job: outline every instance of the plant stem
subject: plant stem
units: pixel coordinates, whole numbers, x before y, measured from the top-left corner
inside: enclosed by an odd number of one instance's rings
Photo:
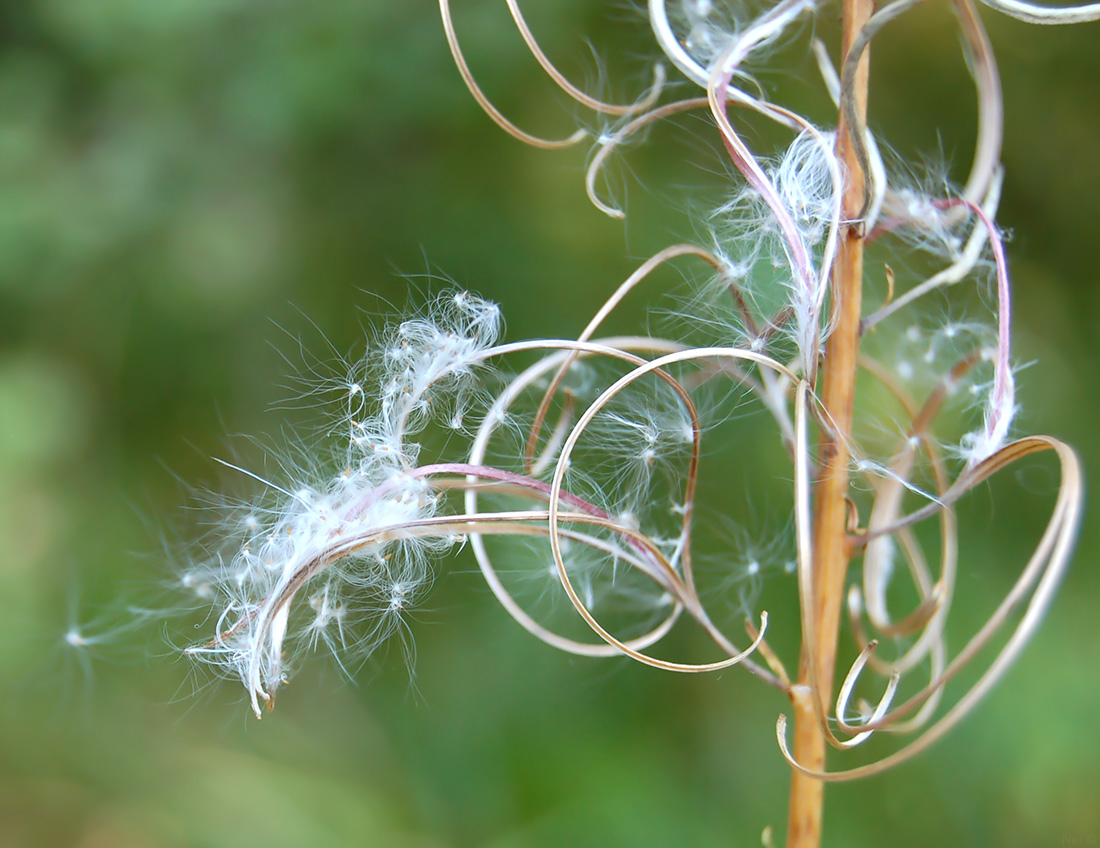
[[[864,204],[864,178],[851,145],[846,122],[841,114],[837,136],[837,154],[845,169],[846,181],[843,208],[846,222],[832,277],[835,326],[827,341],[821,372],[820,402],[832,419],[835,430],[822,429],[819,447],[819,475],[814,487],[814,516],[812,597],[804,600],[813,606],[814,632],[805,633],[798,683],[792,693],[794,712],[793,756],[802,764],[817,771],[825,770],[826,740],[817,713],[827,714],[831,704],[838,634],[850,550],[846,539],[849,452],[848,445],[852,425],[858,358],[863,269],[863,235],[861,223],[853,220]],[[787,839],[787,848],[816,848],[820,845],[825,784],[794,770],[792,776]],[[842,0],[842,56],[846,56],[852,42],[874,10],[874,0]],[[859,116],[866,115],[869,58],[865,53],[855,78],[854,91],[843,94],[852,96]],[[805,644],[812,640],[816,671],[812,678]],[[811,691],[811,680],[816,678],[819,691]]]

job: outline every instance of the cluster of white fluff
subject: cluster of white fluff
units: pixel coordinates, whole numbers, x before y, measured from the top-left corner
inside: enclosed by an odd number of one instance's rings
[[[789,331],[779,337],[790,336],[809,358],[829,329],[822,324],[821,307],[824,300],[828,263],[832,261],[833,240],[829,239],[840,221],[840,166],[833,151],[835,133],[823,131],[800,132],[782,155],[761,171],[767,178],[771,202],[755,187],[744,185],[712,213],[710,222],[716,247],[728,261],[728,275],[755,301],[775,300],[763,290],[779,288],[794,317]],[[761,323],[767,323],[768,316],[760,315]],[[797,251],[792,249],[792,239],[797,242]]]
[[[463,292],[440,301],[430,317],[401,322],[347,383],[347,460],[345,468],[323,480],[263,481],[271,507],[253,510],[240,522],[239,530],[183,575],[182,586],[212,605],[213,635],[207,642],[188,648],[188,653],[242,679],[255,711],[291,673],[298,649],[324,646],[364,658],[401,625],[402,616],[431,580],[431,558],[454,540],[448,533],[420,535],[414,530],[435,514],[439,500],[428,482],[414,474],[419,446],[408,437],[422,428],[432,412],[461,397],[466,379],[499,334],[500,316],[497,306]]]
[[[833,327],[827,309],[827,287],[842,221],[840,201],[845,182],[844,167],[835,150],[835,134],[767,101],[761,86],[751,82],[743,66],[818,8],[811,0],[784,0],[759,11],[748,4],[685,0],[670,9],[664,0],[650,0],[650,20],[665,57],[708,94],[710,105],[737,173],[731,199],[716,209],[710,220],[715,253],[724,262],[720,289],[732,282],[751,314],[734,316],[741,342],[750,350],[785,357],[784,339],[796,344],[801,372],[813,381],[822,345]],[[880,322],[923,294],[969,279],[995,279],[995,325],[982,333],[982,358],[993,367],[977,368],[968,382],[971,395],[982,403],[981,423],[949,449],[973,467],[1007,444],[1016,410],[1010,346],[1010,292],[1000,233],[994,222],[1003,174],[998,164],[1000,135],[994,123],[999,113],[997,84],[984,71],[975,71],[984,114],[979,149],[966,188],[952,188],[939,165],[934,176],[915,180],[910,167],[897,163],[888,171],[870,128],[858,126],[853,138],[865,169],[866,193],[860,224],[869,240],[900,240],[945,266],[926,280],[913,283],[893,304],[893,274],[886,304],[869,318],[868,326]],[[737,123],[728,116],[726,103],[736,103],[796,132],[786,151],[774,159],[753,153],[740,137]],[[939,369],[934,379],[945,379],[955,362],[925,350],[922,364],[906,359],[902,342],[897,377],[907,383],[916,372]],[[814,44],[829,95],[839,104],[840,78],[820,44]],[[946,321],[932,336],[951,339],[961,327],[972,342],[974,322]],[[968,50],[981,49],[982,37],[968,33]],[[884,23],[907,5],[898,4],[880,17]]]
[[[809,248],[816,250],[824,243],[830,226],[837,217],[840,187],[834,177],[840,167],[835,157],[835,133],[823,130],[816,133],[804,132],[798,134],[770,172],[780,199],[796,224],[800,235]]]
[[[677,9],[677,29],[683,32],[682,44],[685,50],[701,65],[705,67],[729,44],[736,30],[736,24],[732,21],[723,19],[723,8],[716,9],[713,0],[681,0]]]
[[[656,29],[661,29],[665,21],[679,34],[678,41],[683,51],[701,68],[708,68],[718,56],[732,44],[740,40],[763,20],[769,18],[773,10],[763,4],[747,3],[740,0],[680,0],[669,9],[667,3],[660,0],[649,0],[649,12]],[[770,27],[761,35],[754,37],[750,57],[757,65],[766,57],[767,49],[783,36],[786,27],[785,23],[779,26]],[[796,8],[790,17],[791,21],[806,10],[816,7],[816,0],[798,0],[796,4],[788,3],[777,5]],[[740,69],[737,74],[747,81],[752,79]]]

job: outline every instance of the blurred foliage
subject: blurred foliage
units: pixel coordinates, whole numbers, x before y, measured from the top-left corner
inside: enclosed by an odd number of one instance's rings
[[[144,619],[196,525],[187,484],[222,486],[209,456],[226,454],[226,433],[271,433],[273,442],[312,420],[310,411],[265,411],[287,396],[284,356],[363,350],[365,326],[453,279],[503,304],[511,337],[572,334],[639,258],[694,230],[667,184],[721,185],[689,156],[706,150],[681,136],[627,154],[619,190],[630,202],[626,228],[589,208],[582,192],[583,152],[536,153],[504,137],[477,111],[454,71],[432,4],[352,0],[43,0],[3,3],[0,19],[0,674],[0,846],[557,846],[757,845],[764,824],[784,825],[787,775],[772,734],[782,701],[741,673],[683,680],[621,662],[581,662],[536,643],[498,609],[464,557],[449,560],[428,609],[418,615],[415,685],[394,651],[348,682],[322,661],[301,675],[262,724],[247,716],[236,685],[197,683],[157,621]],[[1091,844],[1100,838],[1095,605],[1100,534],[1088,519],[1074,569],[1039,639],[978,714],[922,758],[878,780],[828,790],[827,845]],[[1013,230],[1018,352],[1024,426],[1075,442],[1096,472],[1100,300],[1093,264],[1100,170],[1091,154],[1100,131],[1096,26],[1046,31],[986,15],[1004,76],[1008,181],[1001,221]],[[876,42],[873,117],[904,155],[942,148],[963,167],[973,139],[972,97],[948,11],[930,8]],[[645,87],[650,47],[636,10],[569,0],[530,9],[531,24],[575,79],[603,79],[584,38],[610,61],[611,93],[626,97]],[[483,85],[509,114],[537,130],[566,133],[577,117],[546,89],[499,2],[456,3],[460,32]],[[974,594],[1003,592],[1038,529],[1032,496],[1050,497],[1050,470],[1040,468],[976,498],[962,573]],[[767,87],[802,104],[819,88],[808,62],[794,72],[762,76]],[[715,511],[762,510],[740,479]],[[90,643],[75,652],[64,638],[75,626]],[[772,619],[792,618],[788,591]],[[259,448],[232,447],[262,462]]]

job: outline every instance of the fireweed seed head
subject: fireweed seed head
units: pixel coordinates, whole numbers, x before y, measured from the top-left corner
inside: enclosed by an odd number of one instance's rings
[[[209,639],[186,649],[188,655],[244,682],[255,712],[294,671],[303,653],[323,647],[333,652],[342,668],[360,663],[395,633],[403,633],[403,620],[432,582],[432,560],[452,545],[455,534],[416,531],[435,516],[440,500],[429,481],[415,472],[420,446],[411,439],[434,417],[453,418],[453,399],[462,397],[486,350],[495,342],[500,328],[499,308],[465,292],[441,296],[424,317],[411,318],[388,329],[334,401],[345,409],[343,447],[331,452],[343,460],[336,468],[314,458],[301,462],[283,461],[278,479],[256,474],[237,464],[221,463],[263,486],[255,502],[238,506],[216,534],[208,532],[205,550],[183,569],[178,584],[197,602],[208,605]]]
[[[869,765],[834,775],[843,779],[880,771],[929,745],[978,702],[1034,632],[1066,567],[1080,513],[1080,466],[1071,449],[1049,436],[1007,442],[1016,409],[1007,264],[995,216],[999,190],[1000,92],[984,32],[968,0],[957,7],[979,89],[979,145],[967,188],[916,187],[886,170],[851,98],[854,52],[838,72],[824,62],[825,94],[842,104],[855,153],[844,161],[868,169],[867,220],[841,220],[845,175],[831,132],[768,100],[745,70],[817,8],[811,0],[782,0],[763,9],[704,0],[649,0],[647,9],[659,52],[706,95],[659,104],[660,89],[623,110],[585,98],[550,66],[512,3],[512,17],[537,62],[565,94],[600,115],[624,119],[600,137],[588,173],[588,192],[599,211],[623,217],[595,195],[593,177],[610,151],[666,118],[706,109],[713,148],[729,156],[730,198],[702,225],[714,247],[678,243],[654,254],[616,288],[577,337],[498,344],[500,313],[495,306],[464,292],[445,294],[429,310],[388,327],[337,387],[336,462],[284,461],[278,474],[222,463],[263,486],[262,497],[240,509],[184,568],[180,583],[207,609],[207,639],[187,652],[242,682],[257,714],[311,650],[330,650],[345,671],[394,637],[411,656],[406,617],[431,585],[439,556],[466,541],[495,597],[523,627],[552,646],[583,656],[627,656],[655,667],[691,673],[744,665],[798,703],[812,697],[817,731],[841,749],[857,745],[877,731],[925,731],[911,745]],[[953,655],[944,636],[960,545],[955,503],[1015,460],[1041,450],[1057,453],[1063,479],[1046,533],[993,617]],[[709,267],[705,294],[686,295],[679,323],[691,332],[605,336],[604,320],[657,268],[688,257]],[[776,532],[738,531],[709,562],[692,547],[706,487],[745,486],[752,504],[764,497],[761,473],[784,487],[783,517]],[[765,574],[791,574],[799,592],[804,680],[796,685],[762,637],[768,620],[744,621],[760,604]],[[928,265],[900,281],[888,268],[877,312],[855,315],[858,261],[836,265],[841,232],[855,252],[920,248]],[[855,655],[833,700],[832,667],[817,681],[818,612],[846,592]],[[989,320],[894,315],[924,295],[967,281],[985,284],[990,269]],[[933,722],[945,686],[1022,604],[1028,607],[977,684]],[[541,148],[565,147],[587,134],[549,142],[519,131],[480,91],[459,49],[447,0],[441,0],[444,28],[462,79],[491,119],[515,137]],[[683,663],[650,652],[679,621],[692,622],[708,637],[706,661]],[[742,139],[733,106],[790,134],[783,150],[757,153]],[[748,408],[763,412],[777,463],[732,427]],[[835,546],[863,578],[831,586],[813,570]],[[865,668],[886,678],[877,706],[848,703]],[[939,568],[914,527],[935,515],[939,522]],[[911,7],[899,1],[873,14],[858,39]],[[781,751],[794,768],[822,778],[787,748],[784,716],[776,726]],[[880,637],[903,645],[896,663],[875,655]],[[903,672],[920,671],[900,706],[892,705]],[[704,605],[718,595],[727,608],[720,625]],[[900,618],[887,602],[902,597],[913,607]],[[517,373],[494,370],[514,355],[521,364]],[[578,613],[559,631],[554,612]],[[709,470],[721,449],[734,460]],[[724,297],[726,310],[695,308]],[[847,215],[862,200],[847,191]],[[452,430],[437,446],[435,425]],[[703,443],[720,430],[718,451]]]

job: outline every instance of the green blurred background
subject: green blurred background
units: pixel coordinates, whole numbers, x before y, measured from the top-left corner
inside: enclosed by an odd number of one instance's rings
[[[614,285],[650,252],[694,232],[678,185],[720,186],[707,146],[664,135],[624,157],[618,186],[630,213],[625,226],[600,216],[582,196],[583,150],[540,154],[505,137],[476,109],[453,68],[433,3],[366,0],[48,0],[4,3],[0,15],[0,803],[0,846],[558,846],[757,845],[764,825],[783,826],[788,775],[772,731],[783,700],[741,672],[685,680],[619,661],[579,661],[537,643],[500,611],[464,556],[448,560],[416,627],[416,687],[395,651],[347,681],[322,661],[305,669],[262,723],[250,717],[235,683],[202,687],[175,648],[192,638],[150,619],[127,631],[126,607],[156,606],[184,542],[202,532],[189,488],[223,484],[211,455],[262,462],[262,453],[228,434],[284,434],[317,420],[311,410],[276,411],[299,337],[322,360],[330,355],[317,327],[338,351],[362,351],[365,325],[445,284],[419,275],[441,273],[503,305],[510,338],[575,334]],[[1042,632],[994,695],[933,751],[879,779],[828,789],[826,845],[1100,845],[1097,628],[1099,534],[1087,520],[1074,566]],[[1007,182],[1001,220],[1012,232],[1017,337],[1022,429],[1065,437],[1097,468],[1100,302],[1094,265],[1100,191],[1097,27],[1041,30],[985,14],[1005,80]],[[949,11],[936,6],[892,26],[875,54],[874,119],[903,154],[944,149],[962,177],[973,139],[973,97]],[[577,80],[601,80],[585,38],[608,60],[611,95],[630,96],[645,87],[652,50],[638,12],[620,4],[526,3],[545,46]],[[533,130],[568,135],[578,117],[546,88],[499,2],[456,3],[462,41],[485,88],[509,115]],[[1040,526],[1027,504],[994,487],[978,495],[976,544],[964,548],[963,589],[1004,593]],[[770,92],[826,117],[812,65],[795,57],[793,68],[762,77]],[[74,652],[62,637],[75,624],[113,639]],[[1049,504],[1050,468],[1015,482]],[[753,510],[744,488],[715,510]],[[624,328],[643,319],[641,303],[628,307]]]

